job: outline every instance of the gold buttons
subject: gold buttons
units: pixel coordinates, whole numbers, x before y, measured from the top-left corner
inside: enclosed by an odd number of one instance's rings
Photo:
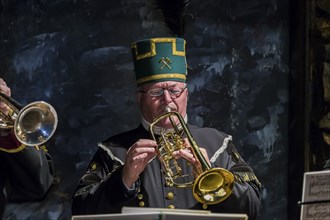
[[[142,201],[139,201],[139,205],[138,203],[139,207],[144,207],[145,206],[145,202],[143,200],[142,202],[143,196],[143,194],[138,194],[137,197],[138,200],[140,200]]]
[[[138,194],[137,197],[138,200],[142,200],[143,198],[143,194]]]
[[[175,209],[174,205],[169,205],[168,208],[171,209]]]
[[[207,209],[208,207],[208,205],[207,204],[203,204],[203,209]]]
[[[168,192],[166,196],[166,197],[168,200],[172,200],[174,198],[174,194],[172,192]]]

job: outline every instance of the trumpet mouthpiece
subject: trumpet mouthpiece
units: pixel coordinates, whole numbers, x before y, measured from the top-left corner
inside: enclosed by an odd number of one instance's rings
[[[166,107],[164,111],[166,113],[168,113],[172,111],[170,107]]]

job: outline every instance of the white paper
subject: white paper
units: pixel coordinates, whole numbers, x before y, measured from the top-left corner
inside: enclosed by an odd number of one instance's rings
[[[214,213],[209,212],[211,211],[201,210],[175,209],[155,208],[128,207],[123,207],[122,213],[116,214],[92,215],[72,216],[72,220],[132,220],[130,219],[139,220],[216,220],[248,220],[247,214]]]
[[[329,220],[330,218],[330,169],[325,171],[307,172],[304,174],[303,191],[302,197],[301,220]]]

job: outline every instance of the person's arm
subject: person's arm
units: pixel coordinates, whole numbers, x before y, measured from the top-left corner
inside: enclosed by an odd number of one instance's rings
[[[80,180],[73,196],[72,207],[72,215],[89,214],[113,213],[120,212],[122,207],[129,204],[136,195],[139,187],[138,182],[135,186],[135,190],[131,190],[126,188],[122,180],[122,171],[123,167],[122,163],[115,158],[111,158],[103,149],[99,148],[91,161],[85,174]]]
[[[228,170],[233,173],[235,178],[233,190],[231,194],[227,199],[220,203],[215,205],[210,205],[209,209],[215,212],[240,213],[248,214],[249,220],[256,219],[258,215],[260,208],[260,197],[259,192],[261,185],[250,166],[243,160],[237,151],[234,145],[230,142],[227,148],[218,159],[222,161],[221,164],[225,164],[224,168]],[[215,161],[215,165],[218,163]]]
[[[0,152],[2,158],[6,161],[5,167],[10,187],[7,191],[7,196],[9,201],[30,201],[42,199],[48,191],[53,182],[53,163],[52,158],[46,150],[45,146],[38,147],[26,146],[18,142],[12,131],[8,135],[0,136],[1,149]]]
[[[5,119],[8,117],[14,120],[11,116],[13,111],[7,103],[1,99],[0,102],[1,123],[0,130],[0,155],[5,167],[2,167],[5,177],[9,182],[8,187],[6,187],[6,192],[8,200],[18,201],[37,200],[43,198],[53,182],[53,166],[52,157],[48,154],[45,146],[36,147],[26,146],[19,142],[16,137],[13,130],[8,125],[14,124]],[[3,79],[0,77],[0,93],[10,97],[11,95],[11,90]]]

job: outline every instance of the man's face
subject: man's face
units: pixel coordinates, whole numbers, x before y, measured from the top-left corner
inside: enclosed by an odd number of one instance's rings
[[[152,123],[155,118],[164,113],[166,108],[170,107],[172,111],[176,111],[180,113],[184,117],[186,116],[186,112],[188,95],[188,88],[184,89],[186,85],[185,83],[172,81],[167,81],[165,82],[160,82],[146,85],[142,87],[139,91],[144,91],[142,92],[138,92],[137,97],[138,102],[143,116],[148,122]],[[153,96],[144,92],[153,91],[156,89],[165,89],[163,94],[158,96]],[[169,118],[160,122],[157,126],[168,128],[172,127]],[[184,91],[178,95],[171,95],[168,90],[172,91],[172,93],[176,91]]]

